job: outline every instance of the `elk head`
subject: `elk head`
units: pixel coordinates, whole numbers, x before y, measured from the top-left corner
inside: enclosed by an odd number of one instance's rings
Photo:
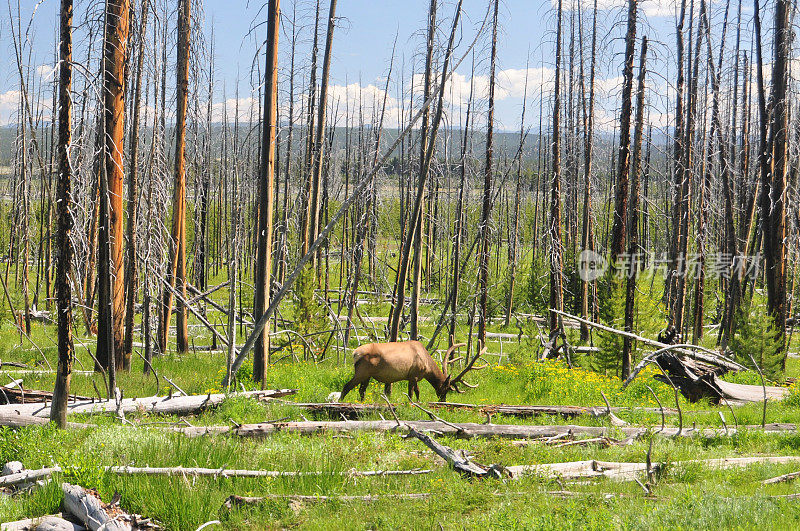
[[[451,358],[454,351],[461,347],[466,346],[463,342],[451,346],[447,351],[442,361],[442,371],[445,377],[441,387],[436,390],[440,401],[446,401],[446,395],[450,390],[459,393],[465,392],[458,387],[461,385],[470,388],[477,388],[477,385],[470,384],[463,380],[464,376],[472,370],[480,370],[484,369],[489,365],[485,364],[478,366],[474,366],[480,357],[486,353],[486,347],[479,348],[476,354],[469,360],[461,371],[453,379],[449,372],[450,366],[454,363],[464,359],[463,357]]]

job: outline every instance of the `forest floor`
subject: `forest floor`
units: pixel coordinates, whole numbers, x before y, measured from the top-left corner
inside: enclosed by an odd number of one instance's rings
[[[256,440],[216,434],[193,438],[164,429],[180,418],[128,415],[125,425],[110,416],[73,416],[72,420],[96,424],[94,428],[59,431],[51,427],[0,428],[0,463],[18,459],[29,469],[59,465],[64,471],[44,486],[10,496],[0,495],[0,523],[59,512],[61,480],[97,489],[106,502],[119,491],[123,509],[152,518],[169,530],[193,530],[210,521],[219,520],[218,529],[254,529],[298,527],[311,529],[476,528],[753,528],[765,525],[780,529],[800,526],[800,502],[784,495],[800,492],[800,485],[790,482],[762,486],[762,480],[800,469],[800,464],[758,464],[724,471],[685,461],[726,457],[800,455],[800,434],[740,430],[729,436],[658,437],[662,415],[640,409],[658,407],[649,385],[666,408],[676,406],[672,389],[652,379],[656,371],[647,369],[623,391],[617,378],[582,368],[568,369],[562,362],[532,360],[538,345],[524,339],[503,342],[503,357],[489,357],[490,367],[469,378],[477,387],[461,395],[451,394],[448,400],[478,404],[523,404],[604,406],[603,393],[628,424],[653,428],[646,435],[625,446],[594,444],[557,447],[537,440],[521,446],[510,439],[436,437],[441,443],[468,453],[476,463],[510,466],[589,460],[644,463],[649,449],[652,461],[666,463],[648,486],[649,496],[637,482],[601,478],[572,480],[525,476],[518,479],[471,479],[461,476],[416,439],[405,439],[400,433],[324,433],[306,436],[282,432]],[[331,351],[323,361],[304,361],[301,346],[295,346],[296,359],[288,352],[274,356],[266,388],[297,388],[297,395],[264,403],[249,398],[231,397],[219,407],[187,419],[194,426],[256,423],[279,419],[326,419],[293,406],[291,402],[323,402],[353,375],[349,353]],[[198,349],[184,355],[172,353],[154,359],[154,369],[191,395],[219,392],[225,365],[225,353]],[[6,320],[0,328],[0,358],[46,369],[56,365],[55,327],[34,322],[30,343]],[[108,465],[214,468],[314,472],[319,474],[276,478],[244,478],[117,475],[103,470]],[[703,403],[690,404],[680,397],[683,427],[723,427],[761,424],[763,406],[755,404],[730,409]],[[126,398],[168,393],[169,383],[142,374],[143,361],[135,355],[131,372],[118,374],[118,383]],[[228,496],[273,496],[277,495],[340,496],[412,494],[429,494],[423,499],[378,498],[371,501],[334,499],[311,501],[275,497],[256,506],[225,508]],[[523,419],[493,415],[492,424],[571,424],[609,427],[612,438],[621,439],[607,417],[583,416],[571,419],[548,416]],[[768,403],[766,422],[800,423],[800,394],[793,393],[784,403]],[[50,373],[3,369],[0,374],[8,382],[22,377],[25,389],[53,390],[54,376]],[[405,383],[392,389],[398,415],[402,420],[427,419],[425,414],[408,403]],[[73,376],[73,393],[92,397],[103,384],[100,376],[78,373]],[[76,371],[92,369],[93,339],[78,334]],[[450,422],[486,422],[486,417],[478,411],[437,409],[436,414]],[[404,476],[353,477],[349,470],[403,470],[432,469],[432,473]],[[382,387],[373,382],[364,402],[382,404]],[[429,384],[421,381],[422,403],[437,400]],[[786,376],[800,376],[800,360],[791,358]],[[196,346],[210,342],[201,329],[191,328]],[[241,384],[255,390],[246,363]],[[489,353],[501,353],[499,342],[489,341]],[[678,416],[666,416],[667,426],[678,426]],[[753,375],[738,375],[736,380],[751,383]],[[379,420],[379,413],[368,413],[361,418]],[[518,332],[493,326],[492,331]],[[357,401],[356,391],[346,398]]]

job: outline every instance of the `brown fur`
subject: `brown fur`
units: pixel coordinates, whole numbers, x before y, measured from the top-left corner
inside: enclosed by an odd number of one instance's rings
[[[407,395],[411,398],[413,390],[418,401],[419,395],[418,381],[425,379],[432,385],[440,400],[444,400],[449,387],[449,379],[419,341],[407,341],[403,342],[379,343],[364,344],[353,351],[354,377],[346,383],[338,400],[342,400],[354,387],[359,386],[360,398],[363,402],[367,387],[371,378],[385,384],[385,395],[390,396],[392,383],[405,380],[409,382]]]

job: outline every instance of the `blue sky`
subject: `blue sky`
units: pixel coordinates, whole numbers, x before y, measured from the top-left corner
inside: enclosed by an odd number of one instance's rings
[[[398,109],[400,104],[399,83],[403,63],[406,92],[401,98],[407,102],[412,66],[419,72],[429,0],[339,0],[333,54],[332,95],[343,109],[345,98],[354,104],[358,96],[380,98],[395,36],[397,40],[397,53],[389,106]],[[552,79],[555,15],[551,0],[501,0],[498,51],[498,82],[497,115],[500,129],[518,129],[526,76],[528,80],[528,124],[537,128],[540,86],[546,94]],[[215,101],[221,102],[223,83],[231,105],[237,77],[241,80],[239,90],[241,113],[255,100],[248,74],[257,45],[265,33],[263,0],[203,0],[202,10],[195,10],[196,21],[202,25],[205,41],[209,41],[213,25],[215,45]],[[624,30],[626,0],[599,0],[599,44],[601,55],[598,71],[599,97],[598,124],[611,123],[617,103],[617,91],[621,69],[620,45]],[[650,117],[658,123],[659,100],[669,101],[668,73],[671,67],[674,44],[674,4],[672,0],[647,0],[642,3],[640,33],[647,33],[651,40],[653,106],[657,109]],[[54,29],[59,0],[20,0],[23,33],[30,21],[31,63],[32,76],[46,76],[53,66]],[[16,6],[0,1],[0,124],[12,121],[19,86],[11,41],[10,21],[17,16]],[[314,0],[296,0],[301,29],[297,61],[302,77],[296,83],[303,86],[308,61]],[[457,56],[465,51],[487,9],[487,0],[464,0],[463,38]],[[281,34],[282,89],[287,90],[285,81],[288,69],[290,24],[294,1],[282,0],[284,30]],[[470,59],[466,60],[454,78],[452,104],[453,121],[470,85]],[[475,83],[478,93],[484,92],[489,53],[488,32],[475,49],[477,65]],[[439,0],[442,26],[437,37],[443,47],[449,29],[443,26],[452,16],[456,0]],[[564,0],[565,10],[582,3],[584,11],[585,52],[588,56],[591,0]],[[76,57],[81,58],[87,44],[86,25],[81,23],[76,30]],[[76,25],[85,18],[91,5],[103,5],[97,1],[76,0]],[[172,28],[176,0],[153,0],[159,5],[169,5]],[[723,4],[717,1],[712,11],[717,18]],[[324,47],[324,16],[319,45]],[[571,11],[566,10],[564,24],[568,26]],[[327,0],[321,0],[323,13],[327,13]],[[174,52],[171,48],[169,62],[174,63]],[[39,5],[32,19],[33,7]]]

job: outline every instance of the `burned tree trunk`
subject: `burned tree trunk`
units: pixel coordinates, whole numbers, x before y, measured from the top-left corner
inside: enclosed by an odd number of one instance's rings
[[[333,38],[337,0],[331,0],[329,10],[325,53],[324,51],[322,78],[320,87],[319,102],[317,109],[318,113],[312,163],[312,180],[310,201],[311,209],[309,232],[309,241],[316,239],[320,222],[320,212],[322,208],[321,195],[321,185],[323,171],[326,139],[325,141],[327,99]],[[315,264],[315,259],[312,263],[312,270]]]
[[[123,359],[124,289],[123,242],[123,153],[126,77],[126,62],[128,53],[130,0],[108,0],[106,4],[105,22],[103,108],[103,158],[100,176],[100,229],[98,235],[99,258],[98,263],[99,290],[98,337],[97,359],[102,369],[108,369],[113,359],[116,369],[123,369]]]
[[[274,192],[275,154],[277,119],[277,61],[279,32],[280,0],[270,0],[268,7],[268,44],[266,50],[265,88],[261,146],[260,176],[258,185],[259,205],[255,283],[254,311],[256,316],[263,314],[270,299],[270,284],[271,286]],[[269,346],[269,329],[268,324],[256,343],[254,353],[254,378],[264,386],[268,364]]]
[[[414,340],[418,338],[419,301],[421,294],[422,272],[422,239],[425,222],[425,206],[424,201],[420,204],[420,213],[419,218],[410,228],[409,237],[413,238],[413,261],[411,265],[412,269],[412,290],[410,302],[410,339]],[[431,0],[429,10],[425,70],[422,96],[424,102],[430,95],[432,76],[433,60],[436,26],[437,0]],[[430,168],[423,163],[428,149],[429,135],[429,109],[424,109],[420,131],[420,171],[428,172]],[[428,178],[427,174],[419,177],[423,191]]]
[[[516,179],[513,216],[508,254],[509,260],[509,271],[508,292],[506,304],[505,326],[509,327],[513,307],[514,295],[516,280],[518,256],[520,206],[522,199],[522,182],[521,184],[525,135],[524,127],[527,96],[529,63],[526,66],[526,75],[523,96],[523,103],[520,120],[520,137],[518,146]]]
[[[639,230],[639,199],[641,160],[641,151],[643,132],[647,41],[646,35],[642,40],[640,63],[640,70],[638,80],[636,110],[633,155],[631,174],[630,199],[628,205],[628,261],[630,269],[626,272],[626,297],[624,323],[626,333],[634,330],[635,312],[635,301],[639,246],[638,236]],[[624,336],[621,369],[623,381],[629,377],[632,363],[633,341],[631,337]]]
[[[675,316],[674,307],[675,294],[677,287],[677,277],[679,265],[679,252],[678,239],[684,203],[682,195],[683,191],[682,183],[683,179],[683,153],[684,149],[683,138],[685,117],[684,104],[684,89],[685,85],[684,62],[684,41],[683,36],[686,13],[686,0],[681,0],[681,4],[676,31],[677,78],[676,83],[676,104],[673,152],[673,168],[672,217],[670,221],[672,235],[669,250],[670,269],[665,284],[665,297],[666,305],[669,310],[669,322],[673,325]]]
[[[677,239],[676,268],[674,273],[677,277],[672,314],[673,326],[682,333],[684,326],[686,299],[686,287],[688,272],[687,264],[689,243],[689,213],[691,202],[691,177],[694,152],[694,136],[696,119],[698,82],[699,74],[699,55],[702,43],[703,34],[702,29],[703,20],[707,9],[705,0],[701,0],[697,39],[695,46],[693,65],[690,52],[688,59],[690,66],[690,73],[688,103],[686,114],[686,122],[683,140],[682,151],[680,194],[680,207]],[[689,19],[693,20],[692,8]]]
[[[191,8],[191,0],[180,0],[178,12],[177,111],[173,204],[171,238],[171,260],[166,281],[170,285],[163,288],[159,336],[159,345],[161,353],[166,352],[172,308],[174,288],[186,301],[186,147],[185,143],[186,131],[186,115],[188,91],[188,77],[190,46]],[[188,338],[187,311],[184,304],[179,299],[176,304],[176,347],[178,352],[188,352]]]
[[[418,310],[418,301],[419,295],[417,291],[420,285],[417,266],[421,266],[421,250],[422,222],[424,206],[424,195],[430,167],[429,152],[435,144],[429,137],[434,135],[428,131],[429,107],[422,108],[420,167],[415,200],[409,222],[409,227],[403,245],[403,251],[400,255],[395,286],[395,299],[391,310],[389,322],[389,335],[390,341],[397,341],[400,331],[400,322],[405,302],[405,286],[408,276],[409,268],[413,265],[414,283],[411,312],[412,328],[412,337],[416,332],[417,323],[415,314]],[[433,45],[433,40],[435,36],[436,10],[437,0],[431,0],[428,18],[428,32],[425,80],[423,88],[423,103],[430,99],[430,92]]]
[[[496,62],[497,42],[497,33],[499,0],[495,0],[494,8],[489,86],[486,146],[482,208],[479,227],[481,243],[479,269],[479,311],[478,332],[479,350],[486,345],[487,307],[488,299],[489,263],[490,220],[492,205],[493,159],[493,140]]]
[[[629,192],[630,152],[630,128],[632,109],[633,76],[638,0],[628,0],[628,17],[626,38],[625,59],[623,71],[622,99],[620,115],[620,132],[619,141],[617,179],[610,253],[613,260],[617,260],[623,254],[625,247],[627,219],[627,203]]]
[[[552,171],[550,191],[550,209],[549,232],[551,248],[549,292],[549,304],[551,309],[563,310],[563,272],[561,226],[561,182],[560,109],[560,65],[562,38],[562,0],[558,0],[557,13],[556,46],[556,59],[553,112],[552,123]],[[561,317],[554,312],[550,312],[549,321],[550,333],[552,337],[561,327]]]
[[[56,267],[56,285],[58,321],[58,365],[51,409],[50,417],[61,429],[67,426],[66,416],[74,352],[72,338],[72,291],[69,277],[73,256],[73,250],[70,235],[73,226],[72,211],[72,171],[69,158],[69,148],[71,141],[72,102],[71,97],[72,75],[72,34],[73,4],[72,0],[61,0],[59,58],[59,91],[58,110],[59,130],[57,147],[59,168],[57,187],[57,199],[58,221],[56,236],[57,262]]]
[[[594,237],[592,223],[592,162],[593,150],[594,98],[595,69],[596,65],[597,0],[594,0],[592,27],[591,63],[589,75],[589,85],[588,102],[586,101],[585,88],[585,79],[583,69],[583,59],[580,64],[581,92],[583,103],[584,147],[584,195],[582,217],[582,251],[595,252]],[[581,299],[581,318],[589,319],[589,310],[590,288],[592,292],[592,298],[596,303],[596,285],[594,281],[587,278],[582,280]],[[589,337],[589,327],[582,322],[580,332],[581,341],[587,341]],[[583,38],[581,34],[581,57],[583,56],[582,49]]]
[[[762,190],[762,213],[763,241],[766,266],[766,275],[768,309],[778,335],[777,339],[782,353],[782,369],[786,369],[786,341],[785,326],[787,314],[786,279],[786,219],[787,167],[789,135],[789,67],[792,37],[791,15],[792,7],[790,0],[777,0],[775,10],[774,55],[772,70],[772,83],[770,133],[770,144],[772,155],[769,175],[772,180]]]
[[[139,47],[136,66],[136,78],[134,92],[133,110],[128,182],[127,191],[128,195],[127,234],[125,265],[126,310],[125,315],[125,334],[122,354],[124,370],[129,370],[132,352],[134,329],[135,305],[137,281],[136,256],[137,183],[141,89],[145,49],[144,40],[146,33],[148,14],[149,0],[143,0],[142,5],[141,20],[138,35],[138,43]]]

